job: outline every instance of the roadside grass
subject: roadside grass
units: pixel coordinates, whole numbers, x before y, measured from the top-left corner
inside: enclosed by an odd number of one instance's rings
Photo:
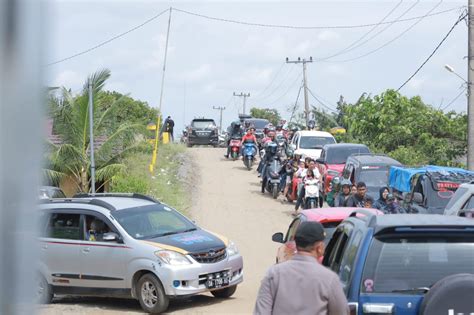
[[[127,168],[125,173],[117,176],[112,180],[110,192],[116,192],[139,193],[149,195],[167,204],[183,213],[185,215],[189,215],[189,208],[191,204],[191,194],[186,191],[184,182],[180,180],[179,174],[182,163],[186,161],[186,146],[178,144],[169,144],[167,145],[161,145],[158,150],[158,156],[153,176],[149,172],[149,166],[151,159],[151,152],[136,152],[128,156],[123,160]]]

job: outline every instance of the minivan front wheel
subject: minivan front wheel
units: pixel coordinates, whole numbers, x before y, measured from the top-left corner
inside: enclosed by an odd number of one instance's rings
[[[165,294],[164,290],[160,282],[157,277],[149,273],[142,276],[139,280],[136,287],[138,300],[143,310],[149,313],[154,314],[158,314],[164,312],[168,307],[169,302],[169,298]]]
[[[39,304],[48,304],[52,301],[53,295],[51,287],[46,280],[41,274],[38,274],[36,278],[36,302]]]

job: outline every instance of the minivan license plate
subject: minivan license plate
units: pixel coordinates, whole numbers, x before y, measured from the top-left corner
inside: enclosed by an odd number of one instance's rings
[[[213,274],[209,276],[206,282],[206,287],[209,289],[213,289],[220,288],[226,286],[228,286],[231,280],[231,277],[227,274],[229,273],[216,273],[218,274]]]

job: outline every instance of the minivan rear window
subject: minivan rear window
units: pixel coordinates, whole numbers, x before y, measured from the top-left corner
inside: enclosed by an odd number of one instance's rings
[[[429,288],[438,281],[447,276],[462,273],[474,273],[474,237],[446,236],[428,236],[422,237],[397,237],[374,239],[371,246],[365,265],[361,287],[361,293],[405,293],[416,294],[425,292],[412,289],[425,287]]]
[[[366,147],[362,146],[358,146],[356,147],[351,147],[333,148],[327,151],[327,154],[326,159],[328,164],[345,164],[349,156],[353,154],[362,153],[370,153],[370,150]]]
[[[216,126],[214,121],[212,120],[195,120],[193,121],[192,122],[192,127],[204,129],[207,128],[212,128]]]
[[[306,136],[301,136],[299,146],[302,149],[321,149],[324,145],[328,144],[332,144],[336,142],[335,141],[334,138],[330,137],[326,137]]]

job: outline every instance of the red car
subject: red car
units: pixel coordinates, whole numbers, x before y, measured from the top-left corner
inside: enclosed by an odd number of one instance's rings
[[[330,183],[334,177],[341,176],[347,159],[351,154],[366,153],[370,153],[369,149],[366,145],[349,143],[340,143],[336,144],[328,144],[324,146],[320,157],[316,160],[319,171],[322,177],[322,195],[325,196],[330,190]]]
[[[282,243],[277,252],[276,263],[280,263],[285,261],[291,259],[296,251],[296,247],[294,237],[297,229],[300,223],[306,221],[315,221],[319,222],[324,226],[326,233],[326,237],[325,242],[327,243],[330,239],[337,225],[345,219],[355,210],[360,210],[360,208],[336,207],[332,207],[328,208],[320,208],[305,210],[301,211],[299,215],[292,221],[285,236],[282,232],[276,233],[272,237],[273,242]],[[376,209],[363,209],[378,215],[383,215],[383,212]],[[360,213],[356,216],[363,216]]]

